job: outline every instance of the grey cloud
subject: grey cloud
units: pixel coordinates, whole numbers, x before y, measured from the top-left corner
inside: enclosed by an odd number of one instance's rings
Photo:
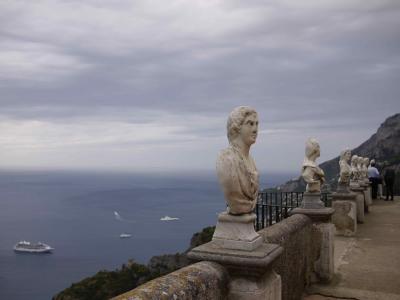
[[[0,32],[2,39],[49,45],[61,54],[75,58],[88,66],[72,75],[47,82],[24,79],[18,81],[5,78],[0,85],[1,97],[1,115],[13,118],[65,119],[70,118],[111,118],[134,122],[152,122],[160,116],[142,113],[153,109],[177,116],[185,114],[224,118],[234,106],[245,104],[253,106],[257,109],[269,128],[312,127],[335,129],[344,125],[371,126],[368,120],[381,120],[399,109],[400,55],[400,7],[397,1],[330,1],[327,6],[317,3],[314,8],[309,6],[303,7],[295,1],[272,2],[260,1],[225,1],[224,10],[244,16],[243,26],[233,26],[236,19],[230,19],[233,27],[214,35],[193,31],[172,33],[160,26],[174,21],[174,17],[179,16],[176,11],[168,15],[168,11],[159,13],[159,18],[166,18],[163,22],[153,23],[155,16],[141,16],[143,22],[150,23],[137,33],[138,40],[113,38],[114,31],[90,39],[89,32],[79,33],[72,39],[70,27],[65,38],[61,26],[58,38],[53,39],[49,32],[35,31],[33,35],[18,28],[29,15],[25,15],[19,23],[10,19],[19,20],[18,11],[4,16],[4,22],[10,21],[16,28],[4,27]],[[186,129],[196,135],[213,136],[215,131],[213,123],[207,127]],[[246,19],[257,16],[253,23]],[[361,113],[366,119],[355,117]],[[80,19],[78,23],[84,24],[85,20]]]

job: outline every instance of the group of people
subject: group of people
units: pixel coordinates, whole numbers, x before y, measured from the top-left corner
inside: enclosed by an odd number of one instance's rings
[[[389,201],[389,200],[393,201],[394,197],[394,192],[395,172],[393,168],[387,168],[383,173],[383,177],[379,172],[375,160],[371,160],[370,165],[368,168],[368,176],[371,183],[371,187],[372,199],[377,199],[379,193],[379,198],[383,198],[382,187],[383,183],[386,187],[386,197],[385,201]]]

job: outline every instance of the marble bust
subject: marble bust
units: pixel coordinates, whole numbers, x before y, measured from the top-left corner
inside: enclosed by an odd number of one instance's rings
[[[363,172],[364,170],[363,175],[364,179],[367,179],[369,182],[368,177],[368,171],[369,159],[370,158],[366,157],[364,159]]]
[[[320,193],[321,189],[321,184],[325,183],[325,176],[323,170],[317,165],[316,160],[320,155],[320,147],[318,141],[315,139],[311,138],[306,141],[305,156],[304,161],[302,167],[302,176],[307,184],[306,191],[312,193]]]
[[[360,156],[357,159],[357,163],[358,177],[357,179],[361,181],[363,180],[364,170],[363,168],[364,158]]]
[[[351,172],[351,167],[349,163],[351,156],[351,151],[350,149],[346,149],[341,152],[340,157],[339,165],[340,167],[340,176],[338,181],[340,186],[346,187],[348,186],[350,182]]]
[[[256,111],[249,107],[241,106],[234,109],[230,114],[227,123],[227,135],[229,142],[229,147],[221,151],[217,159],[216,167],[218,178],[228,205],[227,212],[232,215],[239,215],[252,213],[255,207],[258,195],[259,181],[259,176],[255,162],[250,154],[250,148],[256,141],[258,130],[258,116]]]
[[[351,179],[354,181],[358,180],[359,176],[358,165],[358,157],[357,155],[353,155],[351,159],[351,173],[352,171]]]

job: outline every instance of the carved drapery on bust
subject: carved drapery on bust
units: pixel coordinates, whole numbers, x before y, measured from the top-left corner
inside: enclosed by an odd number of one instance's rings
[[[255,143],[258,131],[258,118],[257,113],[254,109],[245,106],[241,106],[236,108],[230,113],[227,124],[228,138],[230,146],[220,152],[216,164],[217,174],[228,205],[227,211],[231,214],[238,215],[249,213],[253,211],[257,201],[259,184],[259,175],[254,161],[249,152],[251,145]]]
[[[351,172],[351,167],[349,163],[351,156],[351,151],[350,149],[346,149],[341,152],[340,157],[339,165],[340,167],[340,176],[338,181],[340,185],[344,186],[348,186],[349,185],[352,171]]]
[[[323,170],[317,165],[316,160],[320,155],[320,147],[318,141],[315,139],[311,138],[306,141],[305,156],[304,161],[302,167],[302,176],[307,184],[306,191],[312,193],[319,193],[321,190],[321,186],[325,181],[325,176]]]

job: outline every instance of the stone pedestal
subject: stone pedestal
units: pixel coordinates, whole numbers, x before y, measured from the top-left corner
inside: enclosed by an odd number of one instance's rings
[[[272,264],[279,256],[283,250],[279,245],[274,244],[264,243],[261,237],[254,231],[254,214],[235,216],[225,213],[221,213],[218,218],[218,222],[216,228],[212,241],[193,249],[187,254],[189,259],[196,261],[212,261],[220,264],[228,270],[230,278],[228,299],[241,300],[265,299],[272,300],[281,300],[281,277],[272,270]]]
[[[363,183],[362,187],[364,188],[364,192],[365,200],[366,204],[368,207],[372,205],[372,199],[370,185],[369,180],[364,180]]]
[[[354,184],[350,186],[351,191],[355,193],[356,194],[357,218],[357,222],[360,223],[364,223],[365,217],[364,212],[365,214],[364,205],[364,189],[357,185]]]
[[[223,212],[218,215],[218,220],[214,234],[212,240],[214,244],[222,248],[229,249],[238,250],[242,250],[251,251],[259,247],[263,242],[262,238],[254,229],[254,223],[256,219],[256,214],[248,214],[237,216],[228,214],[227,212]]]
[[[372,198],[371,185],[368,181],[368,195],[371,205],[373,204]]]
[[[308,209],[320,209],[325,207],[324,203],[321,200],[321,193],[315,193],[305,192],[303,195],[303,199],[302,201],[301,208]]]
[[[229,292],[228,299],[236,299],[240,300],[251,299],[281,300],[281,277],[273,271],[272,266],[273,261],[281,254],[283,250],[279,245],[263,243],[256,249],[252,251],[246,251],[227,249],[221,248],[212,241],[208,243],[195,248],[188,253],[188,257],[195,261],[200,261],[204,260],[216,262],[224,266],[228,271],[231,278],[229,286]]]
[[[369,211],[369,203],[368,190],[368,186],[364,181],[360,181],[359,184],[360,188],[364,189],[363,190],[364,202],[364,210],[367,214]]]
[[[332,195],[333,196],[332,207],[335,211],[332,217],[332,222],[335,226],[336,231],[336,235],[345,236],[354,236],[357,231],[357,215],[356,194],[347,192],[348,193],[344,193],[337,192]]]
[[[321,238],[321,246],[319,259],[315,262],[314,271],[316,275],[320,282],[329,282],[333,278],[334,272],[334,242],[335,226],[331,222],[331,218],[334,212],[333,208],[324,208],[311,209],[303,208],[297,208],[292,211],[291,214],[302,214],[306,215],[312,219],[314,228],[315,228],[317,233]]]
[[[336,193],[337,192],[338,193],[346,193],[346,194],[350,192],[350,189],[348,184],[343,183],[339,183],[337,187]]]

